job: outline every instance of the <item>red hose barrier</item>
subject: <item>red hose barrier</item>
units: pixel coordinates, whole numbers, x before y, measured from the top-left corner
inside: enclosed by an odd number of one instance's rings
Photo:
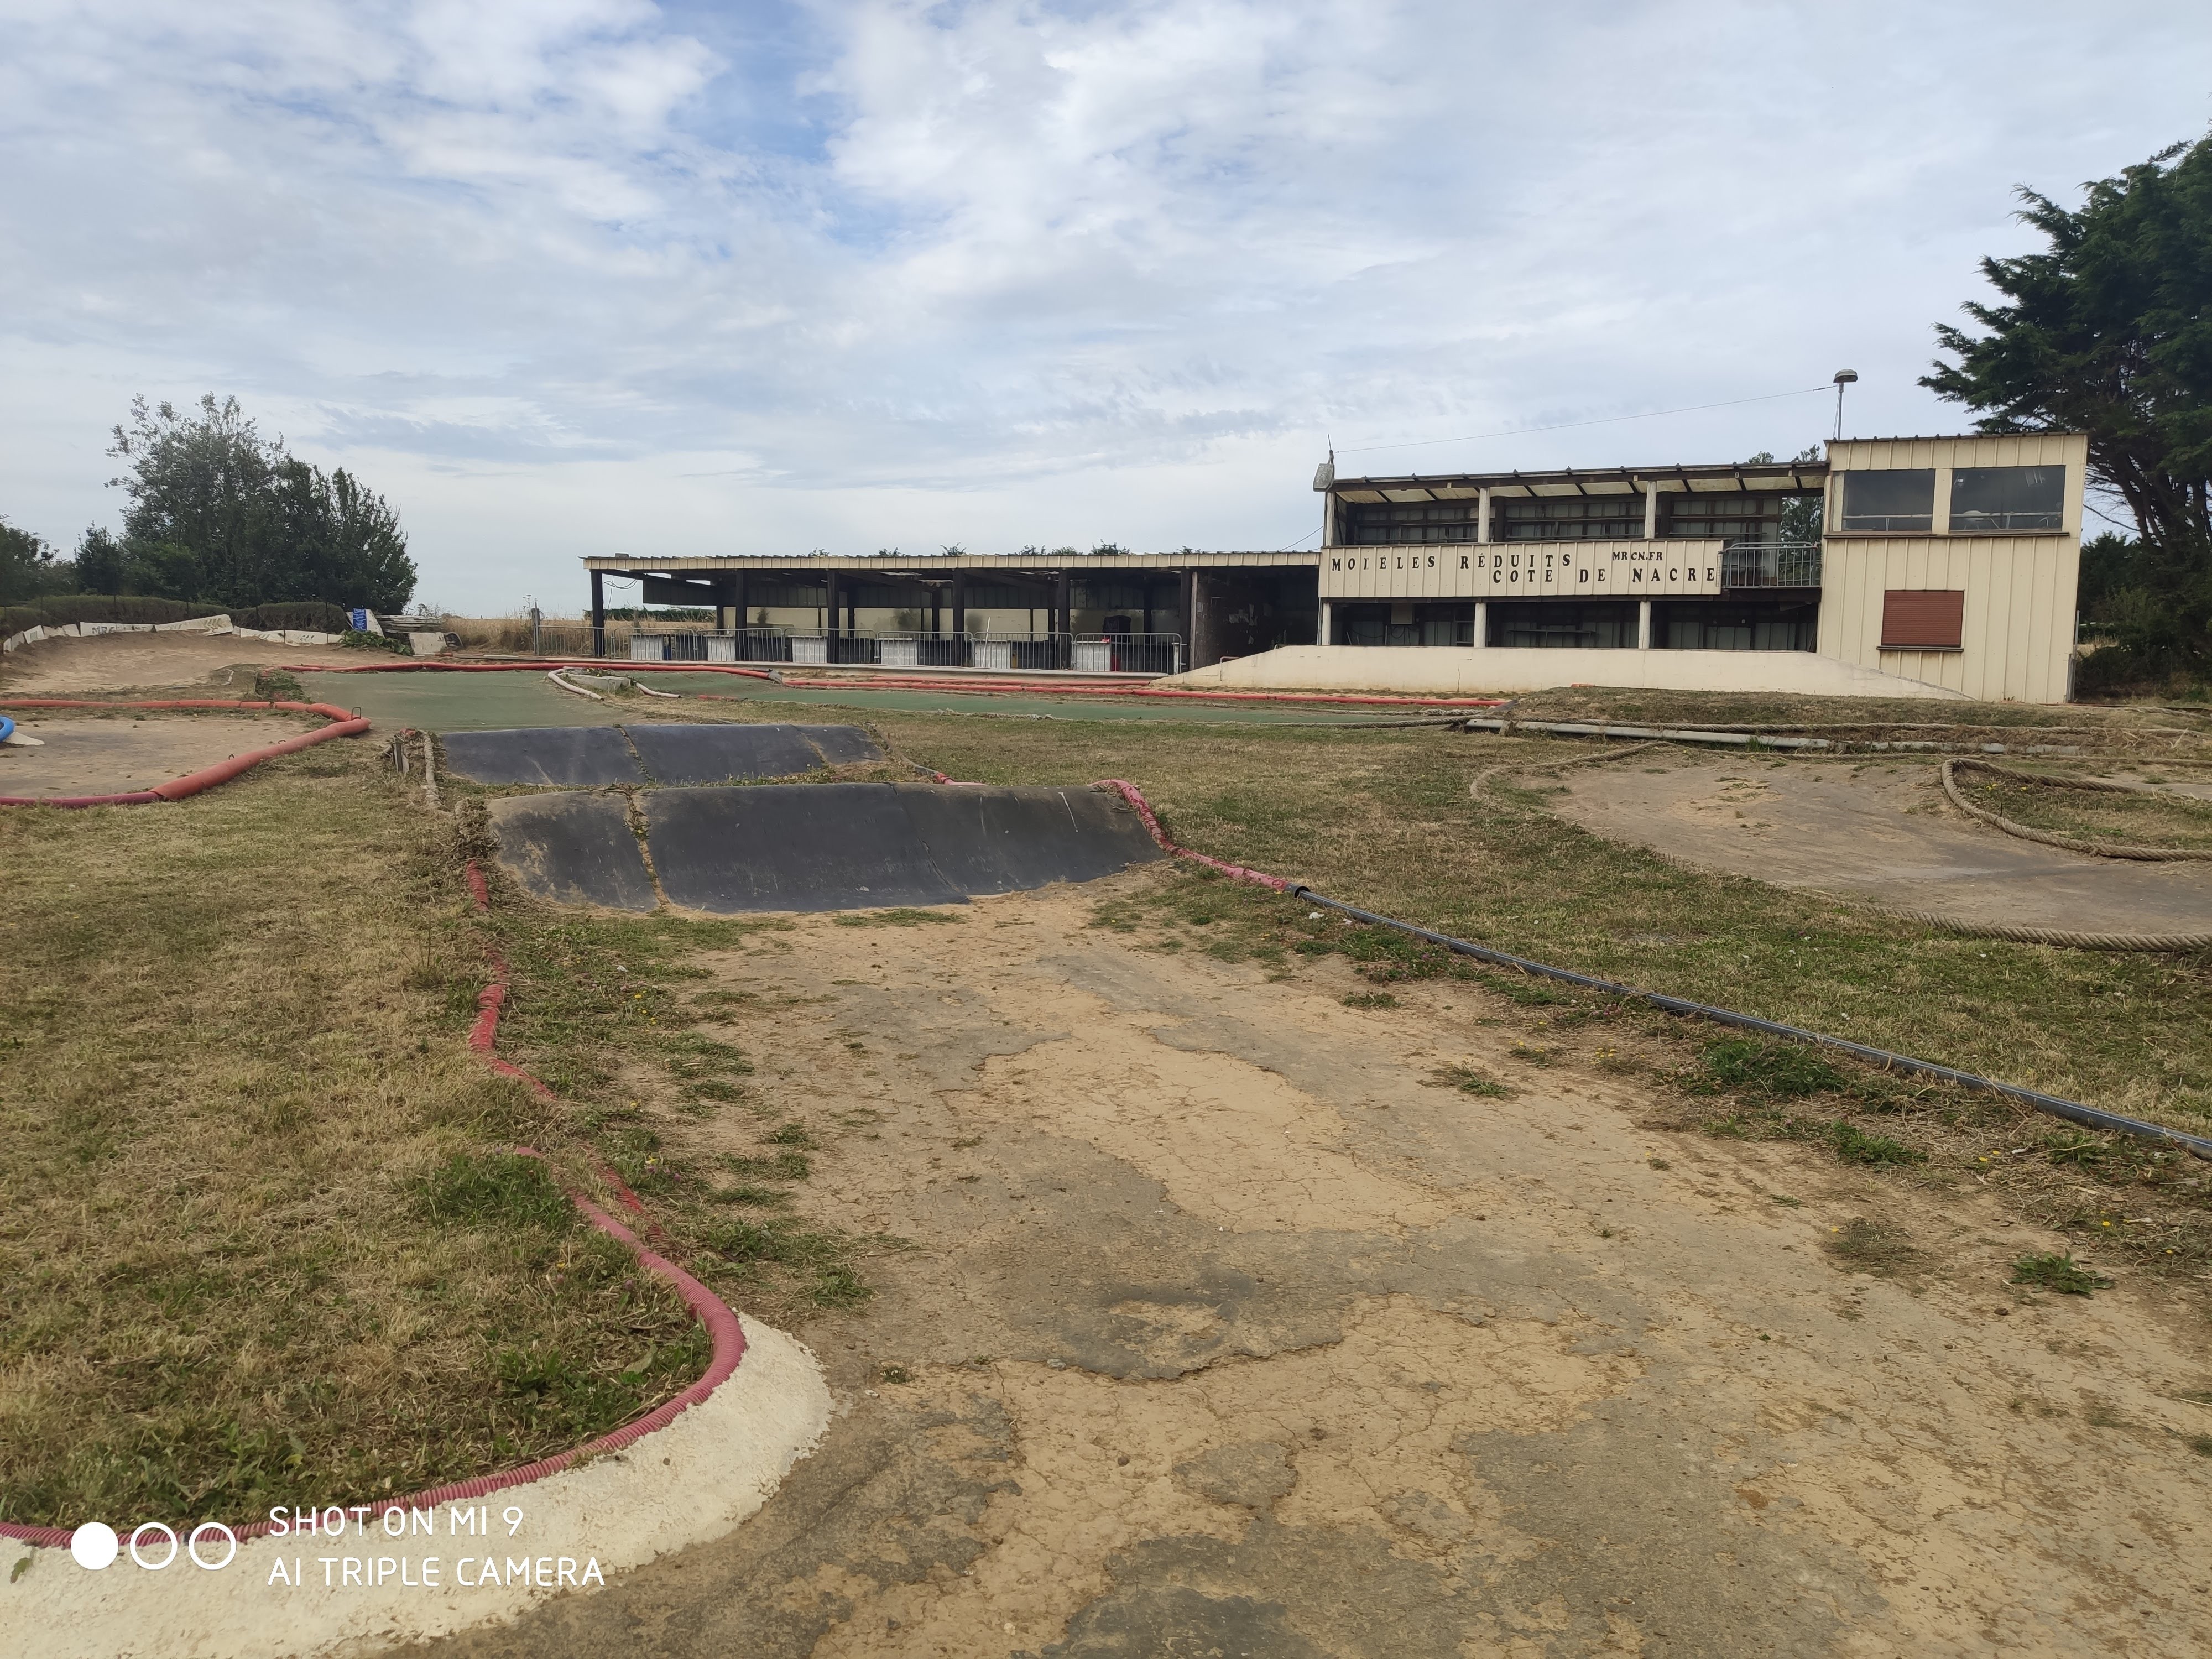
[[[326,703],[198,699],[133,701],[10,698],[0,702],[0,707],[14,708],[118,708],[296,712],[323,714],[331,723],[320,728],[231,758],[147,790],[108,795],[46,798],[0,797],[0,806],[44,806],[70,810],[106,805],[135,805],[182,799],[235,777],[265,760],[342,736],[357,735],[370,729],[371,721]]]

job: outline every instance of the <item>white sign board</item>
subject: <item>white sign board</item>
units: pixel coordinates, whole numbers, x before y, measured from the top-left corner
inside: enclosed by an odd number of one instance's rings
[[[1397,545],[1325,549],[1320,572],[1320,597],[1326,600],[1429,599],[1644,599],[1684,595],[1715,596],[1721,591],[1722,541],[1672,538],[1656,540],[1525,541],[1473,545]]]

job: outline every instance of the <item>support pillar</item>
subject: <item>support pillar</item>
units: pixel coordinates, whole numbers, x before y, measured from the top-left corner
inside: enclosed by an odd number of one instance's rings
[[[1492,497],[1491,489],[1482,488],[1478,491],[1477,544],[1486,545],[1492,541]]]
[[[1638,602],[1638,647],[1640,651],[1651,649],[1653,601],[1647,599]]]
[[[1644,538],[1646,541],[1657,539],[1658,492],[1656,482],[1646,480],[1643,485],[1645,499],[1644,504]]]
[[[1329,600],[1321,600],[1319,605],[1318,643],[1326,646],[1334,645],[1333,629],[1333,605]]]
[[[605,655],[605,608],[603,572],[594,569],[590,574],[592,638],[592,655],[596,658]]]
[[[1073,635],[1072,608],[1072,574],[1063,569],[1056,574],[1054,596],[1057,620],[1052,632]]]
[[[833,635],[840,629],[841,589],[837,574],[834,569],[825,574],[824,631]],[[834,649],[826,653],[830,661],[836,660]]]
[[[1474,606],[1474,633],[1473,643],[1475,647],[1486,647],[1488,644],[1488,608],[1486,601],[1478,600]]]
[[[952,631],[956,638],[964,636],[967,631],[966,603],[966,572],[956,569],[951,578]],[[965,649],[963,646],[961,649],[962,659],[965,660]]]

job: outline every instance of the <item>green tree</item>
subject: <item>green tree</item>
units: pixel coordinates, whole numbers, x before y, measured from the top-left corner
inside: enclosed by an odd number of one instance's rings
[[[79,591],[90,594],[118,595],[123,592],[126,558],[125,546],[103,526],[89,526],[80,538],[75,557],[76,584]]]
[[[2127,584],[2104,597],[2107,612],[2129,615],[2123,642],[2138,653],[2172,654],[2200,667],[2212,654],[2212,138],[2171,147],[2115,177],[2087,184],[2082,206],[2072,210],[2033,191],[2021,190],[2022,219],[2047,239],[2046,251],[1982,262],[1982,271],[2007,302],[1964,307],[1982,333],[1939,325],[1938,343],[1956,362],[1938,361],[1921,385],[1980,412],[1979,429],[1993,433],[2075,430],[2088,434],[2091,483],[2118,495],[2136,522],[2141,548],[2124,561]]]
[[[342,468],[329,473],[290,454],[281,439],[264,439],[234,399],[201,398],[196,416],[135,398],[130,426],[117,425],[109,453],[128,462],[130,471],[112,482],[127,492],[121,579],[131,590],[243,606],[271,602],[319,600],[398,611],[412,595],[417,577],[394,508]]]
[[[0,605],[21,604],[64,585],[63,567],[58,565],[54,549],[40,536],[0,520]]]

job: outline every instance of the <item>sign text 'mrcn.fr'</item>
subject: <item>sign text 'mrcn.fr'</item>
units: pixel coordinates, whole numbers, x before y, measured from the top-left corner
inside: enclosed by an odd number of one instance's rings
[[[1720,592],[1722,541],[1686,538],[1677,541],[1590,542],[1329,550],[1321,573],[1321,597],[1325,599],[1442,598],[1595,597],[1637,599],[1680,594],[1712,594]]]

